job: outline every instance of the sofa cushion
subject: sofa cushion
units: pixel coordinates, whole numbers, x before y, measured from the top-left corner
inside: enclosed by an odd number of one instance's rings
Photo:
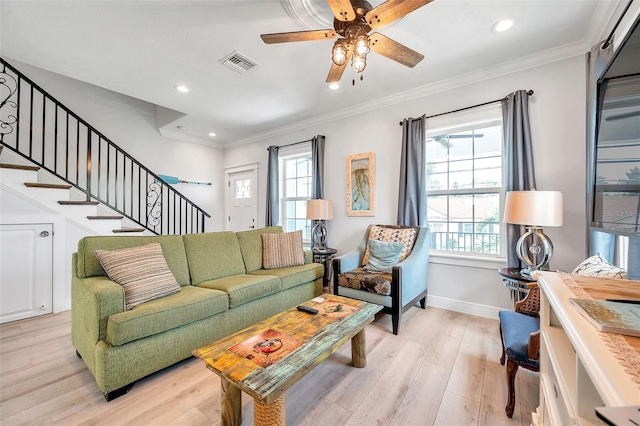
[[[398,262],[404,261],[411,253],[417,237],[419,228],[417,227],[410,227],[395,225],[370,225],[368,238],[380,241],[386,241],[401,242],[404,246],[399,257]],[[368,261],[368,257],[370,249],[368,243],[362,261],[362,266],[366,265]]]
[[[234,308],[248,302],[279,292],[281,289],[281,281],[277,276],[269,275],[251,275],[239,274],[213,280],[206,281],[198,284],[198,287],[223,291],[227,294],[229,301],[229,307]]]
[[[120,345],[152,335],[176,328],[228,310],[228,297],[224,292],[190,286],[184,286],[178,292],[164,298],[143,303],[132,310],[110,315],[107,321],[107,341],[114,346]]]
[[[167,296],[180,290],[180,286],[178,285],[165,260],[162,249],[159,243],[152,243],[141,246],[112,250],[96,250],[95,253],[111,280],[115,281],[123,287],[125,296],[125,308],[129,310],[142,303]]]
[[[263,262],[264,269],[272,269],[303,265],[305,262],[304,252],[302,242],[302,230],[297,231],[277,234],[262,234]]]
[[[96,249],[107,250],[112,250],[143,245],[151,243],[160,243],[168,266],[179,285],[184,286],[190,284],[189,268],[182,237],[177,235],[168,235],[166,236],[90,236],[80,239],[78,243],[77,260],[77,276],[80,278],[86,278],[94,276],[107,276],[100,262],[95,255]]]
[[[252,272],[251,275],[270,275],[280,277],[282,290],[288,289],[307,282],[310,282],[323,277],[324,272],[324,268],[321,264],[315,263],[276,269],[262,269]]]
[[[188,263],[191,274],[192,283],[197,284],[207,281],[233,275],[241,274],[245,274],[245,267],[237,237],[234,232],[227,231],[225,232],[218,232],[183,235],[183,239],[187,256]]]
[[[247,274],[262,268],[263,261],[262,240],[262,234],[267,233],[283,233],[282,227],[278,226],[273,226],[260,229],[236,232]]]

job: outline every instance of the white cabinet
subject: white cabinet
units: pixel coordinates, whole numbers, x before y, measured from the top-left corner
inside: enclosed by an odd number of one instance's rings
[[[582,425],[603,424],[596,416],[595,407],[604,406],[621,406],[640,405],[640,384],[636,382],[615,355],[611,342],[605,343],[608,338],[603,336],[569,304],[568,299],[576,296],[565,282],[569,277],[563,274],[542,271],[537,277],[541,292],[540,319],[541,323],[540,372],[540,405],[533,417],[533,424],[554,425]],[[623,339],[616,335],[613,340],[624,345]],[[638,292],[640,298],[640,283],[635,282]]]
[[[52,278],[53,262],[53,224],[0,224],[0,323],[4,323],[27,318],[52,312],[52,293],[53,283]]]

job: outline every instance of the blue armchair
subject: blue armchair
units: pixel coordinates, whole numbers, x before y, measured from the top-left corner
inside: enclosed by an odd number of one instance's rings
[[[353,251],[333,259],[333,293],[339,295],[376,304],[383,306],[383,312],[391,314],[393,334],[397,335],[399,330],[401,314],[419,301],[422,309],[426,309],[427,285],[429,254],[429,229],[425,227],[408,227],[388,225],[370,225],[358,246]],[[394,234],[389,241],[401,241],[411,250],[407,257],[392,267],[390,272],[383,272],[371,271],[364,268],[363,259],[367,253],[367,244],[372,233],[379,232]],[[397,235],[412,232],[415,239],[412,245],[406,238]]]

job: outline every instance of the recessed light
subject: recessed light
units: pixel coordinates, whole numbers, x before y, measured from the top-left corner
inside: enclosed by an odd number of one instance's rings
[[[176,90],[182,93],[188,93],[189,91],[188,87],[187,87],[183,85],[179,85],[175,86],[175,88]]]
[[[211,132],[207,134],[211,137],[215,137],[217,135],[213,132]]]
[[[506,31],[510,29],[514,26],[516,22],[516,18],[506,18],[500,20],[493,25],[491,29],[492,32],[497,32],[497,33]]]
[[[335,83],[331,83],[328,85],[329,89],[334,90],[340,89],[338,88],[340,87],[339,83],[333,82]]]

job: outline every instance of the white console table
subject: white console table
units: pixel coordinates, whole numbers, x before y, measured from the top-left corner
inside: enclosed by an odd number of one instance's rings
[[[599,332],[569,304],[568,299],[577,297],[576,291],[588,294],[595,299],[606,297],[640,298],[640,281],[630,281],[589,278],[584,286],[574,287],[579,281],[565,274],[539,271],[536,275],[541,291],[540,321],[541,326],[540,369],[540,404],[533,416],[533,425],[587,425],[604,424],[596,416],[595,407],[608,406],[640,406],[640,371],[629,367],[628,357],[625,365],[614,354],[612,342],[619,345],[631,359],[640,359],[640,338],[628,338]],[[598,285],[603,287],[599,297],[595,296]],[[617,281],[610,287],[612,281]]]

